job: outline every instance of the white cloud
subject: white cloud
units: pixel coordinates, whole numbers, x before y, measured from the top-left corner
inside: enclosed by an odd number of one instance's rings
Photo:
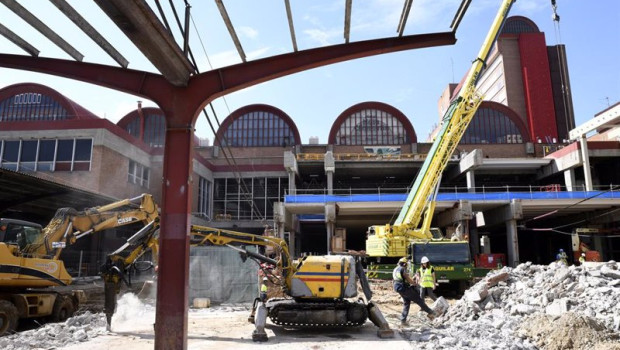
[[[323,46],[331,45],[331,41],[335,38],[342,34],[342,30],[332,30],[312,29],[308,29],[303,31],[311,40],[317,42]]]
[[[210,55],[210,61],[214,68],[225,67],[230,65],[237,64],[242,62],[237,51],[235,50],[230,50],[226,51],[220,52]]]
[[[547,6],[548,3],[535,0],[520,0],[514,3],[515,8],[522,12],[530,15],[541,11],[546,10],[552,11],[550,6]]]
[[[268,55],[266,55],[270,50],[272,48],[268,47],[263,47],[249,52],[247,53],[246,54],[247,59],[250,60],[260,58]]]
[[[253,28],[251,27],[246,26],[242,26],[235,29],[243,36],[250,39],[254,39],[258,36],[259,32]]]

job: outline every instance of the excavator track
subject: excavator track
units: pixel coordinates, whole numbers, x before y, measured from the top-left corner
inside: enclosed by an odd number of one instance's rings
[[[367,306],[361,302],[350,302],[346,300],[337,300],[326,302],[297,301],[293,299],[271,299],[266,304],[269,318],[274,324],[284,326],[300,328],[348,327],[354,327],[363,325],[366,321],[368,317]]]

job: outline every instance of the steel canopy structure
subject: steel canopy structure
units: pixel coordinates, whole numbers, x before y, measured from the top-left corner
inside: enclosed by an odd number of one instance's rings
[[[86,82],[128,93],[152,100],[163,110],[167,121],[166,139],[164,153],[162,213],[161,218],[159,279],[167,282],[158,284],[155,336],[155,349],[187,349],[188,270],[190,211],[190,188],[193,151],[193,132],[196,119],[206,105],[216,98],[259,83],[321,66],[369,56],[407,50],[454,44],[456,28],[470,1],[463,1],[453,20],[452,31],[448,32],[403,36],[402,32],[412,3],[406,1],[399,27],[399,36],[354,42],[349,40],[352,1],[346,2],[344,38],[346,43],[298,51],[290,7],[286,0],[288,21],[294,52],[247,62],[232,25],[227,26],[244,63],[200,73],[189,49],[189,13],[191,6],[185,0],[185,27],[183,28],[173,7],[184,41],[181,46],[176,42],[158,0],[155,1],[160,18],[145,0],[94,0],[101,9],[146,57],[160,74],[127,69],[127,60],[118,52],[64,0],[49,0],[118,63],[120,67],[81,62],[83,56],[75,49],[14,0],[0,0],[6,6],[70,55],[76,61],[39,57],[39,50],[6,27],[0,26],[0,33],[32,56],[13,55],[0,52],[0,67],[40,72]],[[227,17],[223,2],[218,0],[217,4],[225,22]]]

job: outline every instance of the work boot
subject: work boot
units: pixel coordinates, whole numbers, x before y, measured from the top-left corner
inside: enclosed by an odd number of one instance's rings
[[[435,312],[433,312],[428,314],[427,315],[427,316],[430,321],[434,320],[437,316]]]
[[[407,320],[401,320],[400,325],[403,326],[403,327],[408,325],[408,324]]]

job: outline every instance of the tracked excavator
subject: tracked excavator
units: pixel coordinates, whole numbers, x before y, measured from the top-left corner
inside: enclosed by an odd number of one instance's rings
[[[62,250],[85,236],[105,230],[132,224],[151,226],[157,221],[159,216],[157,207],[151,195],[144,194],[135,198],[122,200],[106,205],[78,211],[72,208],[60,208],[46,227],[34,223],[10,219],[0,219],[0,335],[11,333],[17,328],[19,319],[32,318],[48,318],[53,321],[62,321],[71,316],[81,303],[85,301],[84,291],[61,292],[49,287],[65,286],[71,284],[72,279],[60,257]]]
[[[249,321],[255,324],[255,330],[252,335],[253,341],[266,341],[265,324],[268,316],[274,324],[297,328],[338,327],[353,327],[363,325],[368,318],[379,327],[377,335],[383,338],[392,337],[394,334],[378,308],[371,302],[372,294],[362,266],[359,260],[352,256],[344,255],[316,256],[307,256],[295,261],[291,259],[286,242],[279,238],[192,225],[190,229],[191,236],[190,245],[195,246],[213,245],[225,246],[238,251],[244,261],[248,259],[257,262],[270,281],[281,290],[286,297],[269,299],[265,303],[255,299]],[[105,288],[106,315],[109,325],[116,306],[116,297],[127,274],[126,270],[147,246],[156,245],[157,235],[157,221],[128,240],[128,244],[110,255],[103,273]],[[262,247],[270,256],[247,250],[247,246]],[[355,299],[358,295],[358,282],[365,298]],[[264,265],[271,265],[274,269],[264,269]],[[130,243],[136,247],[131,249]]]
[[[419,267],[422,256],[427,256],[439,274],[438,281],[467,280],[472,278],[473,264],[469,250],[469,241],[461,239],[454,240],[445,238],[439,230],[430,228],[435,208],[435,201],[442,173],[446,167],[449,160],[474,116],[483,98],[476,90],[476,84],[498,35],[515,0],[503,0],[497,14],[478,54],[467,74],[458,94],[451,102],[441,121],[441,127],[417,176],[401,211],[393,224],[375,225],[368,228],[366,246],[366,252],[376,264],[371,264],[370,269],[385,271],[391,276],[390,272],[395,265],[379,265],[378,262],[389,262],[408,255]],[[416,265],[412,263],[415,272]]]

